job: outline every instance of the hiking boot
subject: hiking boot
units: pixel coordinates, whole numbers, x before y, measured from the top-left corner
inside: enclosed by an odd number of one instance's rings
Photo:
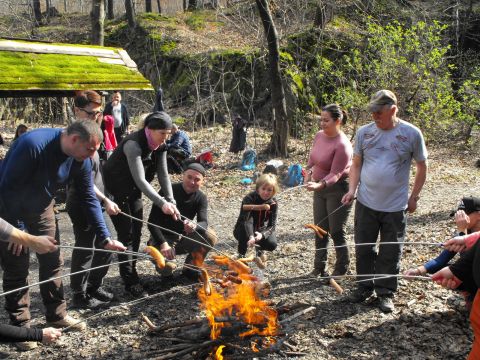
[[[381,297],[378,297],[379,304],[378,302],[378,307],[381,311],[385,313],[389,313],[393,312],[394,308],[392,297],[386,296],[380,296]]]
[[[87,289],[87,293],[90,297],[94,298],[103,302],[109,302],[113,301],[114,297],[114,294],[109,292],[100,286],[99,288],[95,289],[89,288],[91,289]]]
[[[38,347],[38,343],[34,341],[26,341],[22,342],[18,342],[14,343],[15,347],[20,351],[29,351],[37,348]]]
[[[366,300],[373,295],[373,290],[369,289],[359,288],[357,288],[347,296],[347,300],[352,303],[358,303],[362,302]]]
[[[72,307],[74,308],[81,309],[91,309],[91,310],[103,307],[107,305],[109,303],[100,300],[89,295],[83,294],[74,294]]]
[[[81,320],[76,319],[68,315],[66,317],[60,320],[53,322],[47,322],[47,326],[51,327],[60,328],[64,328],[68,327],[70,331],[84,331],[86,328],[86,323]]]
[[[132,297],[136,298],[140,298],[148,296],[147,292],[144,290],[143,286],[139,283],[136,284],[128,286],[125,287],[126,292],[130,294]]]

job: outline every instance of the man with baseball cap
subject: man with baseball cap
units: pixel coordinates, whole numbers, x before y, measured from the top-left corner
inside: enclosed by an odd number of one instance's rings
[[[184,263],[201,266],[207,254],[217,241],[214,231],[208,227],[208,200],[206,196],[200,189],[204,182],[206,172],[204,167],[198,163],[190,163],[183,172],[183,181],[172,185],[173,196],[181,216],[181,221],[176,221],[171,217],[164,216],[159,207],[154,205],[149,216],[148,225],[151,235],[149,244],[159,249],[166,259],[174,259],[176,254],[188,254]],[[198,272],[191,269],[183,268],[183,274],[189,278],[198,279]],[[172,274],[172,267],[166,267],[160,272],[165,278]],[[162,189],[159,195],[163,196]],[[192,220],[196,217],[196,221]],[[171,232],[163,229],[171,230]]]
[[[352,302],[362,302],[376,293],[380,310],[384,312],[392,312],[394,308],[392,300],[398,286],[398,280],[396,276],[399,272],[406,226],[406,210],[412,213],[416,210],[420,192],[426,179],[427,167],[427,152],[423,136],[417,127],[397,117],[398,108],[396,95],[389,90],[380,90],[372,96],[368,107],[372,115],[374,122],[363,126],[357,131],[350,175],[349,190],[342,199],[343,204],[349,204],[357,197],[355,212],[355,243],[359,245],[363,243],[375,243],[380,233],[380,242],[377,253],[376,246],[356,246],[356,267],[359,280],[365,280],[365,274],[392,274],[392,277],[359,282],[358,287],[348,299]],[[415,160],[416,170],[414,183],[409,196],[409,182],[411,160]],[[398,242],[399,244],[381,245],[385,242]]]

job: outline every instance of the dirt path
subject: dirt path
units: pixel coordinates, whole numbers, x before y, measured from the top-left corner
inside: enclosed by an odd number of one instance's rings
[[[312,195],[301,189],[281,195],[278,234],[279,247],[270,259],[266,273],[273,286],[271,298],[275,303],[289,303],[304,301],[316,307],[315,311],[295,322],[294,331],[287,336],[301,350],[309,354],[304,359],[373,359],[380,358],[403,359],[464,359],[469,350],[472,337],[460,296],[426,281],[401,282],[395,301],[396,309],[392,314],[382,314],[375,306],[346,304],[333,289],[305,276],[311,271],[313,263],[313,235],[301,226],[312,219]],[[149,262],[141,262],[138,270],[152,294],[160,294],[134,305],[119,307],[88,320],[88,331],[80,334],[72,333],[65,335],[60,343],[21,354],[8,345],[0,345],[0,358],[31,359],[144,359],[149,351],[162,348],[165,344],[148,335],[145,326],[139,322],[139,314],[144,311],[158,326],[167,321],[182,321],[200,315],[195,291],[178,276],[174,282],[162,283]],[[407,241],[443,241],[453,232],[453,224],[449,214],[462,195],[480,195],[479,171],[473,165],[479,154],[430,148],[430,166],[427,184],[422,192],[418,211],[409,217]],[[233,254],[236,245],[231,234],[239,209],[241,198],[248,190],[237,182],[246,174],[228,168],[240,158],[227,152],[229,129],[194,133],[194,148],[198,151],[208,145],[218,153],[217,168],[210,172],[205,190],[211,201],[211,222],[222,240],[218,248]],[[421,263],[440,251],[433,247],[406,246],[402,261],[402,270]],[[123,301],[128,301],[124,296],[117,266],[112,266],[104,284]],[[39,299],[38,288],[32,288],[32,314],[34,326],[44,326],[43,307]],[[63,244],[73,244],[73,237],[70,223],[66,213],[60,212],[59,217]],[[305,160],[305,149],[299,141],[290,162]],[[70,311],[73,316],[84,318],[96,314],[89,311]],[[352,280],[342,280],[341,284],[347,291],[355,286]],[[70,266],[70,252],[65,251],[65,274]],[[37,264],[32,257],[32,280],[37,278]],[[349,224],[349,242],[353,244],[352,233],[353,217]],[[4,311],[0,311],[0,321],[9,322]],[[266,142],[267,137],[260,137],[257,150]],[[64,282],[68,298],[70,294],[67,278]],[[148,238],[145,228],[144,241]]]

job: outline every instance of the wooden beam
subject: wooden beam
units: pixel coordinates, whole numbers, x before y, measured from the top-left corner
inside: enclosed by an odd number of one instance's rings
[[[28,43],[6,40],[0,40],[0,51],[7,51],[22,52],[35,53],[58,54],[85,56],[92,56],[110,58],[122,58],[118,51],[110,49],[95,48],[91,47],[69,46],[54,45],[48,44]]]

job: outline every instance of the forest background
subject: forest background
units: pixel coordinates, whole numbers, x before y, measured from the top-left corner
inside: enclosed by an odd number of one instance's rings
[[[480,103],[480,5],[478,1],[410,1],[406,0],[360,1],[277,0],[267,3],[278,36],[279,64],[288,122],[288,157],[282,159],[287,163],[305,163],[318,125],[316,116],[324,103],[339,102],[351,116],[345,131],[352,139],[357,127],[371,120],[366,108],[370,95],[382,87],[392,89],[399,98],[400,116],[421,128],[428,143],[429,173],[417,211],[408,218],[407,242],[441,242],[451,236],[454,226],[449,214],[463,195],[480,195],[475,159],[480,155],[477,144]],[[196,153],[207,147],[215,151],[215,167],[209,171],[205,190],[210,200],[210,220],[221,240],[219,249],[230,252],[236,245],[232,232],[242,197],[250,190],[239,181],[254,174],[237,169],[242,154],[228,153],[232,117],[237,114],[250,121],[247,142],[259,152],[259,170],[270,157],[268,145],[276,128],[272,118],[273,109],[269,49],[256,0],[161,0],[157,1],[115,0],[98,1],[76,0],[0,0],[0,36],[82,44],[102,43],[125,48],[137,64],[140,71],[153,85],[164,89],[166,110],[189,132]],[[316,308],[313,313],[299,318],[287,339],[308,359],[465,359],[473,340],[467,312],[460,296],[429,281],[400,281],[395,313],[384,315],[373,306],[347,304],[332,289],[307,276],[313,265],[313,234],[302,226],[312,219],[311,193],[296,189],[282,194],[278,226],[278,249],[272,253],[265,275],[272,283],[271,301],[276,304],[293,304],[301,301]],[[155,298],[134,305],[118,307],[100,316],[76,310],[69,310],[75,317],[88,318],[88,331],[81,334],[65,335],[59,344],[22,354],[7,345],[0,346],[0,357],[56,359],[142,359],[151,357],[169,344],[148,336],[144,324],[138,321],[141,311],[158,325],[188,320],[201,315],[195,291],[161,281],[150,263],[142,262],[138,269]],[[8,142],[16,125],[22,122],[32,127],[64,125],[70,98],[0,98],[0,129]],[[129,91],[123,94],[134,121],[153,108],[155,92]],[[439,255],[438,246],[405,248],[402,260],[402,271]],[[74,245],[74,238],[70,220],[64,211],[58,214],[62,244]],[[38,286],[31,289],[34,326],[45,326]],[[116,266],[112,266],[105,282],[107,288],[123,300],[122,283]],[[32,257],[31,271],[32,283],[38,279],[36,258]],[[348,226],[348,243],[353,245],[353,219],[351,215]],[[343,279],[339,283],[348,291],[355,287],[353,280]],[[0,322],[8,323],[6,311],[0,311]],[[67,298],[71,297],[67,276],[64,280]],[[71,254],[65,251],[67,274]],[[144,228],[142,245],[148,240],[148,231]],[[103,18],[103,33],[97,25]],[[145,201],[147,215],[150,204]]]
[[[289,136],[300,138],[310,137],[317,125],[313,115],[326,103],[340,103],[349,113],[353,130],[370,119],[366,105],[371,94],[382,88],[392,89],[399,98],[400,116],[421,128],[428,143],[446,143],[457,142],[468,145],[476,129],[480,111],[480,3],[472,0],[420,1],[395,0],[369,1],[274,0],[267,3],[278,37],[281,81],[284,89]],[[1,1],[0,35],[10,37],[87,44],[97,43],[125,48],[137,64],[139,69],[154,85],[164,89],[167,109],[190,129],[229,122],[234,114],[239,114],[255,126],[272,129],[274,101],[270,84],[270,66],[264,33],[258,10],[260,1],[242,0],[160,0],[156,1],[122,0],[49,0]],[[0,118],[7,125],[20,121],[32,123],[63,123],[63,99],[0,99]],[[134,116],[152,110],[154,92],[130,92],[125,99]]]

